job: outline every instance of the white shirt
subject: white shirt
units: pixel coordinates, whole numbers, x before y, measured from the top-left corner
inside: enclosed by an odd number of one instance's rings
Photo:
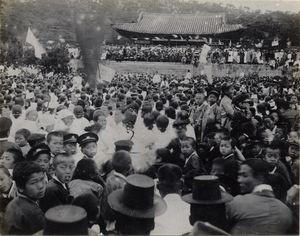
[[[151,231],[150,235],[182,235],[190,231],[192,227],[189,222],[190,209],[190,205],[182,200],[179,194],[170,194],[166,195],[164,199],[167,205],[167,209],[165,213],[161,216],[155,217],[155,228]]]

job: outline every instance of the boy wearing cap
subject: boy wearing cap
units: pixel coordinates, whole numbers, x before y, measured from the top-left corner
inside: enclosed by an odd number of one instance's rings
[[[18,197],[12,200],[9,204],[6,209],[5,218],[5,223],[6,233],[15,235],[20,234],[30,235],[37,232],[43,228],[44,218],[44,214],[38,205],[37,201],[43,197],[45,193],[45,189],[46,185],[44,177],[44,172],[38,164],[31,162],[23,162],[18,164],[14,170],[13,175],[19,193]]]
[[[65,153],[60,153],[53,157],[53,165],[55,172],[52,179],[48,182],[46,190],[45,195],[40,201],[41,208],[45,213],[49,209],[55,206],[65,204],[70,204],[71,200],[69,193],[68,183],[71,181],[75,167],[75,161],[73,157],[64,152]]]
[[[97,152],[97,143],[99,139],[97,135],[93,133],[89,132],[89,133],[82,134],[82,135],[78,137],[77,141],[79,144],[81,148],[81,152],[84,154],[83,158],[93,158],[96,156]]]
[[[28,153],[26,160],[35,162],[36,163],[45,171],[45,179],[47,183],[53,177],[49,174],[50,164],[51,154],[50,149],[46,144],[42,143],[41,144],[34,146]]]
[[[64,152],[65,150],[68,154],[69,155],[74,157],[75,163],[76,165],[78,162],[82,157],[80,154],[79,152],[78,154],[77,145],[78,135],[74,133],[69,133],[64,135]]]

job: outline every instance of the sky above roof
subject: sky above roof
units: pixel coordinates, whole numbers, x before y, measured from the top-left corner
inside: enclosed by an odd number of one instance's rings
[[[289,11],[295,13],[300,12],[300,0],[211,0],[208,2],[212,2],[221,3],[225,5],[227,4],[231,4],[237,7],[248,7],[252,10],[261,10],[262,12],[269,11]],[[197,1],[202,3],[207,2],[209,1],[205,0],[197,0]],[[186,0],[184,1],[188,1],[190,0]]]

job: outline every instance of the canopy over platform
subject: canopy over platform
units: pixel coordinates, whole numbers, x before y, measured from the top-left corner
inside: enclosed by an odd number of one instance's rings
[[[139,17],[136,23],[125,23],[115,24],[111,27],[121,34],[126,34],[132,35],[133,33],[138,34],[149,35],[168,35],[172,36],[183,35],[192,35],[201,36],[221,34],[235,31],[245,28],[239,24],[227,24],[225,20],[225,15],[223,14],[197,13],[199,14],[171,14],[149,13],[140,13]]]

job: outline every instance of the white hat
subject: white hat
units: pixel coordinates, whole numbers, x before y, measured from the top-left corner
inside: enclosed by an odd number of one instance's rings
[[[74,117],[74,115],[71,111],[67,109],[64,109],[58,112],[58,119],[63,119],[70,116]]]

